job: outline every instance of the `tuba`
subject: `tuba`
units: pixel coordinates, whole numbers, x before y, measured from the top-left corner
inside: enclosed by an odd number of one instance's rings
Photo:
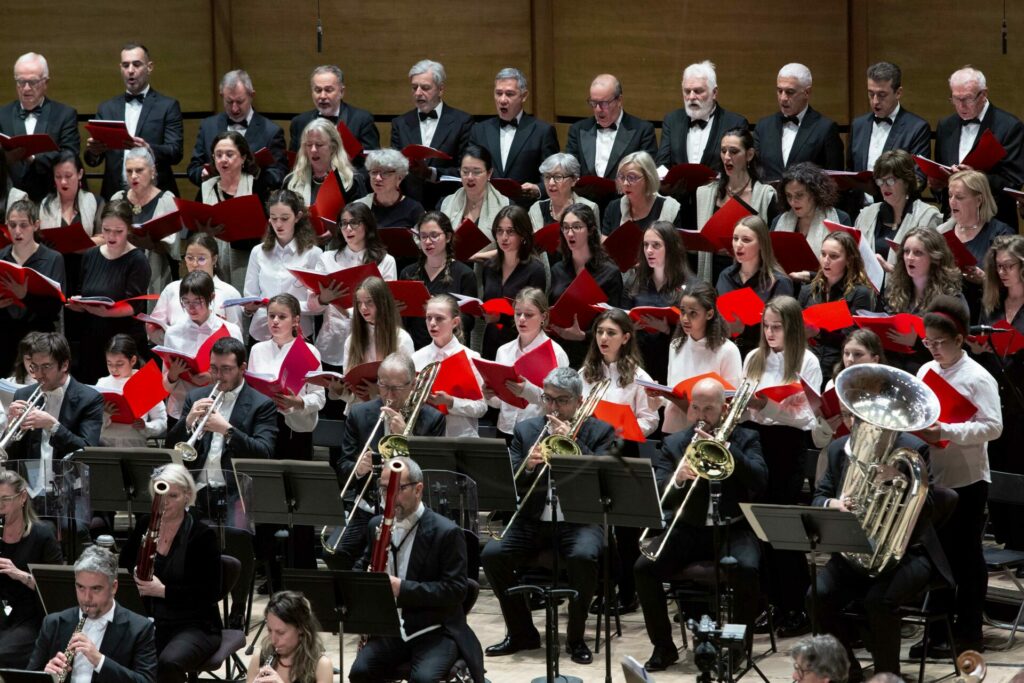
[[[673,490],[675,477],[679,470],[686,463],[701,478],[711,481],[723,481],[733,474],[735,464],[734,459],[726,444],[742,415],[757,386],[757,381],[746,377],[735,392],[728,411],[712,438],[694,438],[687,448],[676,470],[667,484],[661,497],[659,507],[663,509],[666,502]],[[677,507],[670,524],[663,534],[656,550],[644,544],[651,529],[645,529],[639,538],[640,552],[651,561],[656,561],[660,555],[677,522],[682,518],[687,504],[696,486],[696,480],[689,485],[681,504]]]
[[[839,374],[835,381],[836,394],[841,403],[855,418],[846,447],[847,466],[838,498],[848,500],[848,507],[857,517],[873,548],[872,554],[842,553],[849,562],[872,575],[879,574],[901,561],[928,493],[928,475],[925,463],[914,449],[893,447],[900,432],[916,431],[934,424],[941,412],[938,399],[929,387],[911,374],[895,368],[874,364],[851,366]]]

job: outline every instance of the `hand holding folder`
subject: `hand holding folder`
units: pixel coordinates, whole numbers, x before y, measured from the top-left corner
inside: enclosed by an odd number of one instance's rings
[[[460,398],[470,400],[483,400],[483,395],[467,353],[464,349],[458,353],[443,360],[431,390],[432,394],[444,393],[454,398]],[[447,414],[447,407],[442,404],[437,404],[437,409],[444,414]]]
[[[164,346],[157,346],[152,349],[153,353],[161,357],[166,367],[176,361],[184,363],[188,369],[180,378],[191,383],[192,377],[208,372],[210,365],[210,353],[214,344],[218,339],[229,336],[227,325],[222,325],[208,337],[194,354]]]
[[[280,395],[298,395],[305,384],[308,373],[317,369],[321,364],[305,341],[301,338],[297,338],[285,356],[276,375],[251,371],[245,373],[246,382],[254,389],[272,399]]]
[[[114,406],[115,410],[111,417],[111,423],[130,424],[142,418],[154,407],[169,396],[169,392],[164,389],[161,372],[155,361],[151,360],[139,370],[119,389],[108,387],[95,387],[106,403]]]

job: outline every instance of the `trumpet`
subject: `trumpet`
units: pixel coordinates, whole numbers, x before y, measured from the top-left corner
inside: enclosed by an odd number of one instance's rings
[[[193,426],[193,431],[189,439],[185,442],[179,442],[175,444],[174,450],[181,458],[184,462],[191,462],[197,460],[198,454],[195,444],[203,437],[205,430],[205,426],[211,414],[219,410],[224,400],[224,392],[220,390],[220,382],[216,382],[209,396],[213,401],[212,405],[196,422]]]
[[[45,397],[43,393],[42,385],[38,384],[36,388],[27,400],[25,410],[12,422],[7,427],[0,439],[0,463],[6,462],[8,458],[7,448],[11,443],[19,441],[25,433],[21,430],[21,426],[30,412],[35,409],[42,409],[45,405]]]
[[[64,667],[60,673],[54,679],[55,683],[64,683],[73,670],[73,665],[76,653],[76,651],[71,649],[70,642],[64,652],[66,662]],[[83,630],[87,617],[84,612],[72,634],[72,638]]]

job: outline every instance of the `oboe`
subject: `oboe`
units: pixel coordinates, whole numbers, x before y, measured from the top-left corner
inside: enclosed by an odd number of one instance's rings
[[[76,655],[76,651],[71,649],[70,641],[64,652],[66,663],[60,674],[55,678],[55,683],[64,683],[73,669],[74,659]],[[73,640],[75,635],[79,633],[83,630],[87,617],[84,612],[72,634],[71,640]]]

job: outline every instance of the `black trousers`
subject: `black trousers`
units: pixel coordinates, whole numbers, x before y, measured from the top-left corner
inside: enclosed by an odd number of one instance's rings
[[[331,570],[349,570],[364,553],[367,547],[368,523],[373,514],[357,507],[352,513],[351,518],[335,554],[324,552],[324,561]]]
[[[525,596],[508,596],[507,589],[517,584],[516,571],[543,550],[553,548],[554,524],[535,520],[518,519],[502,540],[488,542],[481,554],[481,564],[500,605],[509,636],[517,640],[535,638],[537,634]],[[603,546],[603,536],[600,528],[595,525],[582,525],[558,522],[559,568],[564,567],[568,574],[568,586],[578,591],[577,600],[570,601],[567,638],[570,643],[582,643],[589,606],[598,586],[598,564]]]
[[[678,524],[667,541],[664,549],[654,563],[642,555],[636,562],[634,568],[635,581],[650,641],[655,646],[674,648],[671,623],[669,619],[663,584],[686,566],[694,562],[714,558],[714,527],[696,527]],[[733,589],[732,622],[748,625],[748,634],[758,612],[759,572],[761,549],[759,541],[744,521],[722,530],[718,558],[731,555],[738,561],[731,578]],[[723,597],[726,586],[724,571],[720,587]]]
[[[189,673],[195,671],[217,651],[221,642],[221,633],[209,633],[195,626],[176,629],[157,622],[156,627],[156,646],[158,657],[157,683],[184,683]]]
[[[950,518],[939,530],[939,538],[950,565],[956,587],[955,598],[949,590],[936,594],[940,606],[953,604],[955,608],[954,637],[958,644],[976,645],[982,641],[983,608],[987,592],[988,575],[983,552],[983,535],[986,516],[985,511],[989,484],[983,480],[964,487],[954,489],[958,495],[957,504]]]
[[[25,669],[33,652],[35,641],[40,632],[41,624],[41,619],[32,619],[14,624],[4,624],[0,629],[0,668]]]
[[[349,672],[349,682],[354,683],[377,683],[391,678],[397,664],[411,662],[411,671],[408,679],[410,683],[434,683],[447,680],[451,668],[457,659],[459,652],[455,640],[440,628],[418,636],[408,643],[399,638],[371,637],[357,656]]]
[[[839,555],[833,555],[827,565],[817,573],[818,600],[815,606],[810,604],[811,596],[808,592],[808,613],[812,608],[816,611],[822,630],[837,637],[845,648],[851,664],[856,661],[850,644],[855,637],[848,619],[842,618],[842,612],[851,601],[858,599],[867,616],[871,651],[876,674],[884,671],[900,675],[900,621],[897,611],[899,606],[912,600],[926,588],[933,571],[933,564],[922,547],[910,548],[898,566],[875,579],[856,568]]]

